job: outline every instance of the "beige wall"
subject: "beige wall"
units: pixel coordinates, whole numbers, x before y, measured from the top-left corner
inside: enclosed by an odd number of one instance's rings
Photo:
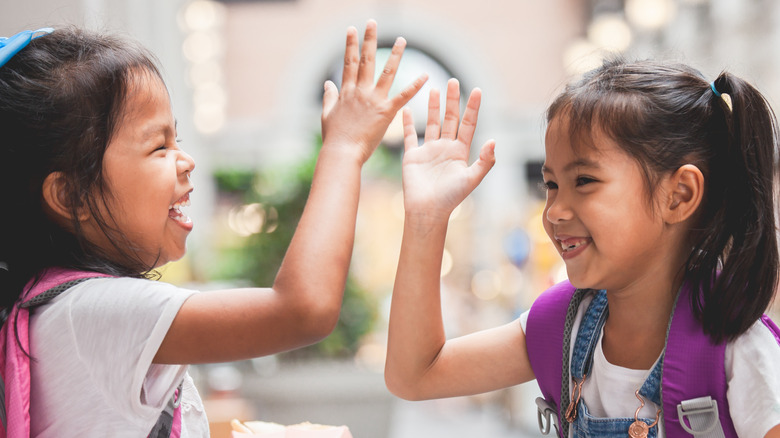
[[[325,68],[314,63],[328,62],[341,56],[344,31],[350,24],[362,29],[367,18],[377,19],[381,38],[406,37],[410,46],[419,47],[446,63],[457,77],[485,90],[487,96],[500,100],[506,109],[544,106],[552,92],[564,79],[561,53],[570,39],[583,32],[584,20],[581,2],[576,0],[530,1],[494,1],[408,0],[367,2],[358,0],[301,0],[293,2],[230,4],[225,25],[225,67],[229,100],[228,113],[232,118],[267,117],[281,105],[280,84],[286,84],[299,68]]]
[[[2,0],[0,19],[0,35],[9,36],[19,31],[59,23],[77,23],[82,22],[84,13],[81,3],[70,0],[48,0],[22,1]]]

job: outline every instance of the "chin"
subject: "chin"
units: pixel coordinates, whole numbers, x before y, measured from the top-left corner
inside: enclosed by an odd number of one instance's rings
[[[593,281],[587,279],[585,275],[578,275],[578,273],[573,273],[567,270],[567,277],[569,281],[575,288],[580,289],[598,289],[593,283]]]
[[[160,267],[169,263],[175,262],[183,258],[185,254],[183,253],[178,255],[165,257],[161,257],[155,265],[155,269]]]
[[[159,268],[169,263],[178,261],[183,258],[186,253],[186,249],[183,249],[174,253],[165,253],[161,252],[158,257],[154,260],[154,264],[153,269]]]

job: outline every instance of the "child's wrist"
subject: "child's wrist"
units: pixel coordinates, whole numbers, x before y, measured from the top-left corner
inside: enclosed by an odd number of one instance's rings
[[[354,161],[358,166],[362,166],[367,161],[374,149],[367,146],[357,141],[341,139],[342,140],[324,140],[322,150],[321,148],[320,156],[326,155],[328,156],[337,157],[341,160],[350,161]]]
[[[405,223],[413,225],[430,226],[436,226],[448,223],[451,213],[451,211],[427,207],[422,207],[416,209],[407,207],[404,213],[405,219]]]

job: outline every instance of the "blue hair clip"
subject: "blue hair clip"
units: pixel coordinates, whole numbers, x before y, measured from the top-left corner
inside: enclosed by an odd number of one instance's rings
[[[712,90],[717,97],[721,97],[721,93],[717,90],[715,85],[713,80],[713,82],[710,83],[710,86]]]
[[[8,38],[0,37],[0,68],[17,53],[29,44],[31,40],[48,34],[53,32],[54,28],[43,28],[33,31],[29,30],[20,32],[13,36]],[[40,35],[35,35],[40,33]]]

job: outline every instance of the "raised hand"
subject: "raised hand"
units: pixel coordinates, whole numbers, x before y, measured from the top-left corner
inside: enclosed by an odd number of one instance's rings
[[[376,21],[368,20],[366,27],[363,45],[359,55],[357,30],[351,26],[347,32],[341,93],[331,81],[326,81],[323,97],[322,125],[323,147],[358,147],[359,157],[362,163],[368,159],[378,145],[395,115],[420,89],[428,78],[425,74],[391,98],[387,97],[407,42],[399,37],[395,42],[392,51],[376,84],[374,83],[377,36]]]
[[[322,121],[323,146],[318,155],[308,199],[276,278],[270,288],[235,289],[196,294],[181,307],[155,358],[156,363],[191,363],[235,361],[290,350],[321,340],[333,330],[338,320],[353,248],[360,189],[362,166],[377,146],[395,114],[422,86],[427,78],[423,76],[396,96],[388,98],[389,89],[394,78],[405,46],[404,39],[398,39],[378,81],[374,85],[374,69],[376,49],[376,22],[368,21],[362,51],[359,57],[357,32],[355,28],[348,29],[342,91],[329,81],[325,86]]]
[[[495,141],[489,140],[481,148],[478,160],[468,165],[470,147],[476,127],[482,92],[478,89],[473,90],[468,100],[462,120],[460,120],[460,99],[459,84],[457,80],[451,78],[447,85],[447,95],[443,122],[440,121],[439,91],[433,89],[429,96],[427,125],[423,144],[419,146],[410,110],[404,109],[404,140],[403,177],[404,203],[407,213],[422,213],[427,216],[434,215],[447,218],[452,211],[482,180],[495,163]]]

